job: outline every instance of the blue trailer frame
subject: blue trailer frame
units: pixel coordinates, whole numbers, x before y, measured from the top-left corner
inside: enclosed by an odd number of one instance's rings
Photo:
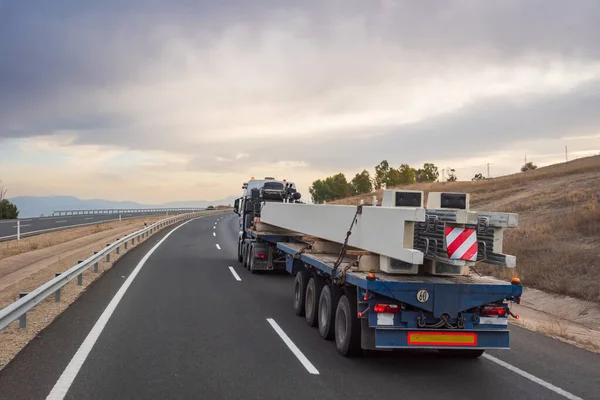
[[[300,291],[303,297],[310,278],[321,283],[316,285],[314,304],[320,303],[318,297],[323,287],[328,286],[330,291],[335,291],[335,304],[344,296],[354,302],[349,308],[360,327],[359,344],[353,343],[362,350],[417,349],[433,349],[459,356],[478,357],[487,349],[510,349],[510,332],[508,328],[508,317],[511,313],[508,302],[520,303],[522,288],[519,282],[511,283],[475,275],[463,276],[428,276],[357,272],[347,268],[355,258],[346,257],[336,270],[333,265],[337,255],[304,252],[308,245],[299,240],[301,235],[290,235],[249,230],[245,233],[252,242],[268,246],[285,259],[285,268],[288,273],[296,276],[295,288],[300,280]],[[344,355],[356,355],[339,344],[337,331],[323,338],[335,339],[338,350]],[[312,326],[322,323],[313,315],[319,311],[313,312]],[[493,310],[497,315],[482,314]],[[339,317],[336,309],[335,318]],[[297,311],[297,315],[305,315]]]

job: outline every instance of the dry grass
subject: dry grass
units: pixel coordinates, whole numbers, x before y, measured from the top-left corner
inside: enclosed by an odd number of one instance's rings
[[[408,185],[403,188],[412,190],[468,192],[471,196],[471,208],[478,210],[513,212],[519,213],[519,227],[505,231],[504,253],[517,255],[518,268],[511,270],[489,266],[482,267],[483,271],[502,278],[520,277],[526,285],[550,292],[572,296],[600,303],[600,213],[600,156],[594,156],[515,175],[475,182],[434,183]],[[333,202],[340,204],[358,204],[362,198],[369,205],[374,194],[381,200],[382,192],[374,193]]]
[[[2,259],[27,252],[41,249],[68,242],[81,237],[106,231],[120,227],[134,226],[138,225],[142,229],[144,220],[150,224],[166,217],[162,216],[143,217],[110,222],[80,227],[71,228],[24,238],[20,241],[14,240],[0,242],[0,259]]]

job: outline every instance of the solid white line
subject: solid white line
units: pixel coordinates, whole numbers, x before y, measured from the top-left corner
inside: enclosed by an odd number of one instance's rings
[[[58,223],[56,224],[60,223],[64,223],[69,222],[67,220],[63,220],[61,221],[55,221],[55,223]]]
[[[95,217],[86,217],[88,218],[84,218],[84,220],[91,220]]]
[[[304,355],[275,321],[271,317],[266,319],[276,332],[282,339],[284,342],[293,353],[308,371],[309,373],[318,375],[319,373],[317,369],[314,366]]]
[[[164,236],[140,261],[115,295],[89,333],[67,366],[49,394],[46,399],[49,400],[62,400],[66,395],[74,380],[111,316],[131,284],[146,262],[157,248],[174,232],[181,227],[197,218],[193,218],[177,226]]]
[[[484,354],[481,356],[487,359],[532,381],[558,394],[563,396],[568,399],[573,400],[583,400],[583,399],[573,394],[551,384],[514,366],[488,354]]]
[[[21,228],[26,227],[28,227],[32,225],[30,224],[20,224],[20,226]],[[13,228],[17,228],[18,226],[16,225],[14,226],[13,227]]]
[[[234,277],[237,281],[241,281],[241,279],[237,273],[232,266],[229,266],[229,268]]]
[[[217,249],[221,250],[221,248],[219,244],[216,244]]]
[[[216,233],[214,232],[213,231],[213,236],[217,237],[216,236]]]

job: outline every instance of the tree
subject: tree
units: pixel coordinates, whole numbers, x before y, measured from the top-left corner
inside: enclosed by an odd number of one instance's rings
[[[416,170],[416,182],[434,182],[438,180],[439,174],[438,168],[432,163],[424,163],[423,168]]]
[[[372,191],[372,184],[370,175],[367,170],[363,170],[360,174],[356,174],[352,180],[350,184],[351,186],[350,190],[352,195],[368,193]]]
[[[521,171],[523,172],[532,171],[530,170],[535,170],[537,167],[532,161],[528,162],[521,167]]]
[[[407,164],[401,164],[399,169],[398,169],[400,176],[400,184],[408,185],[409,184],[415,183],[416,179],[416,173],[415,169],[411,167]]]
[[[0,219],[17,219],[19,214],[18,208],[12,203],[6,199],[2,199],[0,202]]]
[[[383,188],[387,179],[390,169],[389,164],[387,160],[383,160],[380,164],[375,167],[374,188],[377,190]]]
[[[481,173],[477,173],[472,179],[472,181],[486,180],[484,179],[486,179]]]
[[[453,182],[457,181],[457,178],[455,174],[455,169],[450,169],[449,172],[447,180],[449,182]]]
[[[331,194],[331,200],[341,199],[349,196],[350,192],[350,185],[347,181],[345,175],[341,173],[339,173],[330,177],[326,178],[325,182],[329,189]]]
[[[327,185],[325,181],[320,179],[313,182],[310,188],[309,187],[309,192],[314,203],[321,203],[324,201],[328,201],[331,199],[331,195],[330,190]]]

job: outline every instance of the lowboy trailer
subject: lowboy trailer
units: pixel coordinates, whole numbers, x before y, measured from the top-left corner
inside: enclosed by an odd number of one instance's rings
[[[304,316],[309,327],[317,327],[321,338],[335,341],[338,352],[345,356],[358,355],[363,350],[430,349],[461,357],[479,357],[487,349],[510,349],[509,315],[515,317],[510,310],[510,302],[520,303],[522,287],[518,279],[506,282],[470,273],[476,263],[489,259],[495,264],[513,269],[516,262],[515,257],[501,254],[503,228],[516,226],[517,215],[502,213],[479,213],[468,210],[468,195],[430,193],[427,209],[422,207],[422,193],[385,190],[382,207],[366,206],[311,205],[262,202],[259,211],[253,206],[253,218],[245,218],[243,209],[236,203],[235,212],[253,223],[240,232],[238,256],[243,265],[253,272],[283,268],[295,277],[293,287],[293,309],[297,315]]]

